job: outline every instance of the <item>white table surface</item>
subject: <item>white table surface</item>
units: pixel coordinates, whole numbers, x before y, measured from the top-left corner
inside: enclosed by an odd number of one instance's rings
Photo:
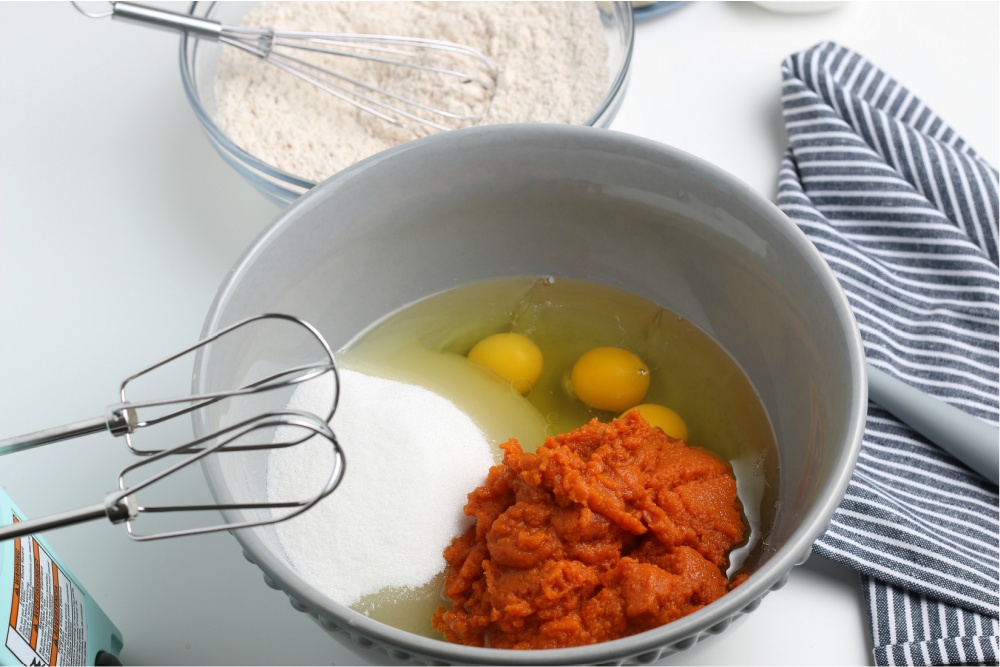
[[[241,252],[279,212],[225,165],[205,140],[185,100],[179,78],[177,37],[127,24],[86,20],[66,2],[0,4],[0,437],[103,414],[125,376],[196,340],[216,289]],[[998,81],[1000,14],[997,2],[855,2],[818,15],[779,15],[749,3],[694,3],[637,27],[633,70],[627,98],[612,128],[671,144],[717,164],[772,199],[785,139],[779,111],[780,65],[784,57],[828,38],[855,49],[901,81],[949,122],[992,164],[998,164]],[[51,546],[123,631],[125,661],[132,664],[349,664],[358,660],[262,582],[259,570],[244,561],[236,541],[226,534],[144,544],[132,543],[121,528],[102,522],[47,533]],[[872,660],[861,595],[854,572],[815,556],[729,630],[667,660],[671,664],[868,664]],[[0,484],[30,517],[96,502],[115,485],[118,469],[130,461],[122,443],[107,436],[88,437],[6,457],[0,463]]]

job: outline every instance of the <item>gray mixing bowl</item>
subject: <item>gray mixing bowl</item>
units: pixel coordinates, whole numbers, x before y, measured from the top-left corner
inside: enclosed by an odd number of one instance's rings
[[[626,638],[584,647],[538,651],[512,651],[466,647],[417,636],[383,625],[324,596],[302,579],[284,557],[273,530],[259,529],[236,533],[248,559],[260,566],[268,583],[286,592],[294,605],[359,654],[379,662],[533,664],[652,662],[727,628],[735,617],[755,609],[764,595],[783,584],[791,569],[808,558],[813,541],[824,531],[845,490],[859,450],[868,400],[862,346],[849,306],[823,259],[800,231],[771,204],[738,180],[697,158],[654,142],[606,130],[572,126],[521,125],[472,128],[414,141],[360,162],[316,187],[293,204],[254,242],[223,283],[205,322],[205,334],[258,311],[282,311],[314,323],[336,350],[374,321],[410,302],[465,282],[508,275],[554,275],[598,281],[636,293],[682,315],[713,337],[740,363],[759,394],[773,428],[780,461],[780,484],[773,524],[747,581],[707,607],[665,626]],[[249,452],[205,465],[209,483],[219,502],[261,500],[265,493],[262,461]],[[250,342],[237,354],[204,354],[198,361],[195,391],[239,384],[248,370],[245,360],[265,353],[268,340]],[[223,415],[205,414],[196,427],[211,432]],[[231,519],[254,518],[233,513]]]

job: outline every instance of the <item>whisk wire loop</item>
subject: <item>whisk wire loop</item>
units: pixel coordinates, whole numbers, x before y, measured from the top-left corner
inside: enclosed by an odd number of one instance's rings
[[[120,508],[129,503],[129,513],[122,519],[131,540],[144,541],[258,527],[286,520],[306,511],[334,491],[342,480],[346,466],[346,459],[334,433],[326,422],[309,413],[291,410],[286,410],[260,415],[223,429],[219,433],[154,454],[124,468],[119,475],[119,491],[109,494],[106,500],[107,506]],[[177,473],[210,455],[261,449],[276,449],[297,446],[318,438],[332,448],[333,464],[323,485],[314,494],[302,499],[268,502],[242,502],[198,504],[143,505],[138,503],[137,494]],[[134,522],[144,514],[187,513],[230,511],[235,510],[270,510],[273,514],[261,518],[145,534],[136,531]],[[178,454],[187,456],[136,483],[128,484],[126,478],[129,474]],[[290,440],[278,440],[272,435],[276,428],[286,429],[290,427],[304,431],[303,436]],[[269,436],[259,443],[241,444],[242,438],[262,429]],[[272,512],[287,508],[287,513],[276,514]]]
[[[405,122],[409,120],[429,128],[442,131],[449,130],[448,126],[393,105],[376,96],[400,102],[408,107],[426,111],[436,116],[463,121],[475,121],[479,116],[456,114],[440,108],[431,107],[416,100],[375,87],[348,76],[315,66],[303,60],[281,54],[273,53],[267,58],[271,64],[298,77],[324,91],[332,94],[350,104],[395,125],[408,129],[413,127]],[[308,70],[318,72],[323,76],[312,76]],[[369,91],[377,95],[369,95],[360,91]],[[352,88],[336,82],[348,83]]]
[[[242,36],[224,33],[219,41],[247,52],[292,75],[354,106],[397,126],[409,129],[414,127],[409,121],[434,130],[445,131],[452,128],[440,121],[449,120],[462,124],[478,122],[484,117],[496,86],[495,71],[486,57],[462,45],[425,40],[410,42],[397,37],[388,38],[403,44],[415,43],[421,45],[436,44],[440,48],[470,55],[470,51],[485,62],[492,78],[485,78],[463,71],[395,58],[389,58],[329,48],[339,42],[316,36],[297,44],[284,39],[285,33],[254,34],[254,39],[246,39]],[[483,91],[477,113],[460,113],[376,86],[291,54],[288,50],[311,52],[332,56],[356,59],[431,73],[474,85]],[[379,50],[384,53],[412,56],[411,52],[368,46],[369,50]],[[349,44],[356,48],[363,48],[355,44]],[[428,115],[418,115],[418,111]]]
[[[302,50],[330,55],[361,59],[445,75],[469,83],[476,83],[492,93],[495,89],[497,72],[491,62],[481,53],[465,45],[447,41],[399,36],[359,34],[331,34],[324,36],[311,36],[307,33],[273,32],[272,49],[282,48]],[[486,79],[469,72],[412,61],[422,49],[428,48],[467,56],[480,62],[488,75]],[[393,58],[376,56],[370,54],[376,53],[398,57]],[[410,49],[388,48],[392,46],[411,47]],[[344,50],[352,48],[357,51]]]
[[[108,428],[113,435],[124,435],[127,443],[134,453],[142,455],[158,454],[160,450],[141,449],[134,445],[130,436],[138,429],[156,425],[199,410],[223,400],[241,396],[247,396],[310,381],[328,373],[337,374],[336,364],[325,362],[316,364],[302,365],[273,374],[235,390],[212,392],[178,398],[133,402],[128,401],[126,394],[126,386],[128,382],[137,378],[137,375],[123,383],[121,393],[122,402],[109,407]],[[167,413],[149,418],[140,418],[144,409],[173,406],[184,406]],[[327,418],[331,417],[336,407],[337,393]],[[111,424],[118,424],[117,431]]]
[[[329,422],[336,409],[339,398],[339,376],[333,352],[323,337],[312,325],[297,317],[281,313],[265,313],[246,318],[219,330],[196,343],[167,357],[127,377],[121,384],[119,394],[121,403],[108,407],[109,430],[116,435],[124,435],[128,447],[138,455],[152,455],[160,452],[155,449],[144,449],[137,446],[132,436],[138,429],[159,424],[199,410],[220,401],[286,388],[316,379],[328,373],[332,374],[334,390],[330,404],[322,417]],[[211,345],[243,329],[268,320],[285,322],[297,327],[312,340],[319,361],[287,367],[236,388],[172,398],[141,401],[129,401],[128,388],[130,384],[190,354],[199,352]],[[176,409],[149,418],[143,417],[151,408],[181,406]],[[112,417],[126,426],[117,431],[111,428]]]

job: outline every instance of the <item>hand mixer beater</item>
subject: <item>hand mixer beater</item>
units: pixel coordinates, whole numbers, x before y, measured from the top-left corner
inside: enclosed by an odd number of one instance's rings
[[[98,12],[86,10],[74,1],[75,8],[90,18],[111,17],[186,33],[196,37],[214,40],[258,57],[263,61],[387,122],[409,129],[447,130],[476,123],[486,115],[496,90],[497,70],[487,56],[469,46],[449,41],[417,37],[345,33],[323,33],[250,28],[226,25],[213,20],[128,2],[110,2],[110,9]],[[342,72],[345,59],[365,61],[384,69],[370,75],[378,81],[361,80]],[[419,78],[422,86],[412,86],[413,78]]]
[[[107,431],[116,436],[124,436],[130,450],[142,458],[120,471],[117,489],[107,494],[104,502],[42,518],[16,522],[0,528],[0,541],[105,517],[113,523],[124,523],[131,538],[140,541],[253,527],[282,521],[304,512],[331,493],[339,485],[345,470],[344,454],[328,424],[336,409],[339,384],[334,354],[318,331],[306,322],[289,315],[270,313],[246,318],[123,380],[120,391],[120,402],[109,406],[103,416],[0,441],[0,456],[75,437]],[[323,485],[307,498],[276,499],[272,502],[231,502],[141,505],[138,496],[206,457],[306,445],[314,449],[317,442],[330,449],[330,469]],[[286,345],[275,352],[274,359],[251,359],[240,387],[174,398],[129,401],[130,387],[192,353],[197,358],[211,345],[227,345],[226,350],[241,356],[248,348],[248,336],[262,336],[260,326],[284,327],[266,332],[274,339],[286,340],[293,333],[298,348],[293,355]],[[203,515],[207,512],[256,511],[255,518],[146,534],[137,534],[132,523],[143,514]],[[206,434],[169,448],[140,447],[133,439],[138,430],[162,424],[185,415],[201,421]],[[309,382],[331,383],[330,402],[319,409],[320,414],[286,409],[291,391]],[[152,467],[152,475],[131,484],[128,479]],[[206,415],[211,408],[214,416],[210,420]]]

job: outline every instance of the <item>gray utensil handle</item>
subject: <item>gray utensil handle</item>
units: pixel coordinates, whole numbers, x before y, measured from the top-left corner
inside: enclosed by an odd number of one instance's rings
[[[997,485],[1000,465],[1000,429],[917,389],[868,364],[868,376],[869,398],[890,412],[970,468]]]

